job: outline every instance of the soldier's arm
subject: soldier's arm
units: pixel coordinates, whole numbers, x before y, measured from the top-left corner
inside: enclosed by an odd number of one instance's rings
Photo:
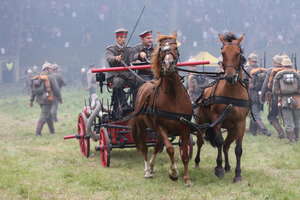
[[[264,101],[266,93],[267,93],[268,89],[268,84],[270,75],[272,70],[268,70],[267,75],[266,73],[266,77],[263,83],[261,90],[261,97],[263,101]]]
[[[131,58],[132,56],[131,61],[135,61],[139,59],[139,56],[141,49],[140,45],[136,45],[136,46],[132,48],[131,56]]]
[[[109,48],[107,48],[106,51],[105,55],[106,61],[110,64],[114,64],[116,61],[116,59],[111,49]]]
[[[33,105],[33,101],[34,103],[35,97],[36,95],[32,93],[34,92],[31,92],[30,101],[30,107],[34,106]]]
[[[50,80],[53,93],[54,96],[57,97],[58,101],[61,102],[62,102],[61,92],[60,91],[59,86],[56,80],[56,79],[51,77]]]
[[[67,86],[66,85],[66,83],[61,75],[58,75],[59,85],[61,87]]]

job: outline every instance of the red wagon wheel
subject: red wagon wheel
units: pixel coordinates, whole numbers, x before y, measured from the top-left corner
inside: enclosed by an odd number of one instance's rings
[[[111,144],[110,139],[108,135],[108,132],[106,128],[102,127],[101,129],[100,127],[100,137],[99,141],[100,145],[100,157],[101,163],[103,167],[109,167],[110,165],[110,160]]]
[[[90,139],[86,134],[86,122],[84,117],[82,113],[80,115],[79,113],[77,128],[78,126],[79,143],[81,152],[85,157],[89,157],[90,153]]]
[[[190,135],[190,137],[188,147],[188,151],[189,159],[192,159],[193,155],[193,147],[194,143],[192,135]],[[179,144],[180,156],[181,156],[183,155],[182,142],[180,138]]]

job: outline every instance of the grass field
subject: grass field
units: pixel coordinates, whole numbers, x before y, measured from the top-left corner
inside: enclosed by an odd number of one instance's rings
[[[24,95],[13,94],[8,96],[7,94],[12,92],[14,88],[6,88],[2,87],[0,93],[0,120],[1,126],[0,137],[0,199],[102,199],[120,199],[124,200],[157,199],[168,200],[175,199],[228,200],[232,199],[247,200],[300,200],[300,144],[288,144],[286,140],[278,140],[275,133],[271,137],[246,135],[244,141],[244,150],[242,158],[242,171],[243,179],[241,183],[232,184],[234,173],[235,162],[234,147],[230,151],[230,156],[232,171],[222,179],[215,177],[213,170],[215,166],[216,150],[206,143],[203,149],[200,169],[194,169],[194,162],[190,162],[190,174],[194,185],[189,188],[185,187],[181,178],[176,182],[172,182],[168,177],[167,172],[169,165],[169,160],[165,152],[159,155],[156,165],[156,173],[154,179],[143,179],[143,169],[144,165],[142,157],[133,149],[113,149],[111,157],[111,168],[103,168],[100,164],[99,152],[93,153],[95,144],[93,141],[91,158],[87,159],[81,156],[77,140],[64,141],[63,136],[73,133],[76,129],[76,121],[77,115],[81,110],[85,93],[87,92],[68,88],[64,90],[64,104],[60,105],[59,121],[56,125],[57,132],[54,136],[49,134],[47,127],[44,127],[43,136],[39,137],[34,136],[35,124],[39,115],[39,108],[36,103],[33,108],[29,108],[28,97]],[[178,148],[176,146],[178,165],[182,176],[182,164],[178,156]]]

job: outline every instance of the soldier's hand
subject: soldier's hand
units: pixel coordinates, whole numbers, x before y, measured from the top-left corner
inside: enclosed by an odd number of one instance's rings
[[[120,61],[122,60],[122,55],[117,55],[119,56],[115,56],[115,60]]]
[[[145,52],[140,52],[140,55],[139,53],[140,58],[145,59],[146,57],[147,56]]]
[[[60,98],[59,103],[62,104],[63,102],[62,98],[61,100]]]
[[[30,102],[29,105],[31,107],[33,107],[33,102]]]

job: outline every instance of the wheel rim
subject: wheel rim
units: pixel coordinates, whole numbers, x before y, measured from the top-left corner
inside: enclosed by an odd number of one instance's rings
[[[110,165],[110,140],[108,136],[107,129],[105,128],[101,128],[100,131],[100,137],[99,141],[100,145],[100,157],[101,163],[103,167],[109,167]]]
[[[90,149],[90,142],[89,138],[86,137],[86,131],[85,122],[83,117],[80,113],[78,120],[78,135],[80,136],[79,140],[80,150],[82,154],[86,157],[89,157]]]

